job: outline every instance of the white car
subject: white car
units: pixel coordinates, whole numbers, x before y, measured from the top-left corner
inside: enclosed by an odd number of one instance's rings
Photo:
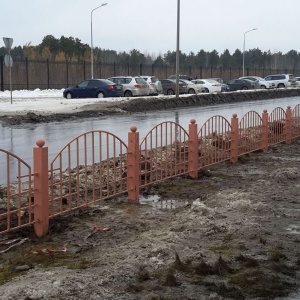
[[[204,92],[206,93],[210,93],[221,92],[222,90],[222,86],[218,81],[211,79],[195,79],[191,81],[197,84],[201,84],[204,88]]]
[[[204,87],[201,85],[195,83],[191,81],[183,79],[179,79],[179,81],[186,84],[187,86],[187,93],[190,94],[194,94],[203,93],[204,91]]]
[[[155,76],[146,76],[144,75],[139,77],[143,78],[146,82],[147,82],[150,88],[150,95],[154,95],[163,94],[162,84],[161,83],[159,79]]]
[[[261,89],[266,89],[275,88],[275,86],[274,82],[270,81],[266,81],[265,79],[258,76],[244,76],[246,77],[241,77],[238,79],[246,79],[259,83]]]
[[[274,83],[275,87],[278,88],[297,87],[296,80],[293,74],[276,74],[274,75],[270,75],[266,77],[265,76],[265,80],[269,81],[273,83]]]
[[[300,87],[300,77],[295,77],[296,81],[297,87]]]

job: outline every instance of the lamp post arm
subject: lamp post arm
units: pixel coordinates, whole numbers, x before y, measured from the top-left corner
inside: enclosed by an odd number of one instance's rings
[[[95,8],[91,11],[91,79],[93,79],[93,29],[92,22],[93,12],[99,8],[103,6],[107,5],[107,3],[103,3],[103,4]]]

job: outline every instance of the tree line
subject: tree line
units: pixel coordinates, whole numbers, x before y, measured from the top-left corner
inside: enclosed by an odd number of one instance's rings
[[[91,49],[89,45],[82,43],[79,38],[61,36],[59,39],[51,35],[45,36],[40,44],[32,47],[31,43],[24,45],[23,47],[19,46],[12,48],[11,53],[14,60],[22,60],[26,58],[33,60],[43,60],[48,59],[52,61],[70,61],[75,62],[90,61],[91,57]],[[157,55],[146,53],[141,53],[138,49],[133,49],[128,52],[119,52],[112,50],[95,47],[93,49],[94,61],[100,61],[104,63],[133,64],[147,64],[176,66],[176,51],[169,51],[163,54]],[[209,67],[238,68],[242,65],[243,55],[242,51],[237,49],[231,54],[227,48],[221,53],[215,50],[209,52],[202,49],[196,53],[192,52],[187,54],[180,52],[180,67],[186,67],[190,66],[199,67]],[[300,53],[295,50],[291,50],[286,53],[278,52],[273,53],[269,50],[264,52],[257,48],[245,51],[245,67],[258,68],[283,69],[300,69]],[[5,47],[0,47],[0,57],[8,53]]]

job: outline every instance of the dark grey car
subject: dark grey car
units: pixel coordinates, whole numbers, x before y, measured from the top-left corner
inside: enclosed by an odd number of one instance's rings
[[[175,95],[176,91],[176,81],[171,79],[162,79],[161,82],[162,87],[164,96],[165,95]],[[186,94],[188,93],[188,89],[186,84],[182,82],[179,82],[179,94]]]
[[[251,82],[251,81],[244,79],[232,79],[227,83],[228,87],[229,85],[230,91],[244,90],[253,89],[255,88],[254,83]]]

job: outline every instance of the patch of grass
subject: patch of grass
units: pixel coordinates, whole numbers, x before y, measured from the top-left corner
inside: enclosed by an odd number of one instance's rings
[[[270,249],[269,254],[269,260],[273,261],[274,262],[278,262],[283,259],[284,259],[288,258],[286,256],[281,249],[277,247],[274,247]]]
[[[265,272],[260,268],[242,269],[238,271],[233,275],[231,275],[229,279],[229,283],[234,285],[240,289],[249,296],[254,297],[261,297],[264,299],[272,299],[276,297],[284,296],[296,285],[283,279],[279,276]]]
[[[15,267],[27,265],[29,268],[33,268],[38,265],[38,266],[47,268],[48,267],[59,267],[64,266],[71,269],[85,269],[97,266],[93,261],[89,261],[81,258],[77,255],[72,253],[66,252],[44,253],[39,250],[44,249],[61,249],[62,245],[51,243],[44,243],[34,247],[21,247],[15,250],[14,255],[9,258],[3,265],[3,266],[0,270],[0,285],[8,281],[26,271],[17,271]]]
[[[233,249],[228,245],[222,245],[218,246],[214,246],[210,247],[210,250],[220,255],[225,254],[223,255],[232,256],[233,253]]]
[[[265,238],[261,237],[259,239],[259,243],[264,244],[262,245],[266,245],[267,241]]]
[[[259,267],[259,262],[255,259],[251,257],[243,255],[244,254],[240,254],[240,255],[236,257],[236,261],[243,263],[244,267],[249,268],[255,268]]]

